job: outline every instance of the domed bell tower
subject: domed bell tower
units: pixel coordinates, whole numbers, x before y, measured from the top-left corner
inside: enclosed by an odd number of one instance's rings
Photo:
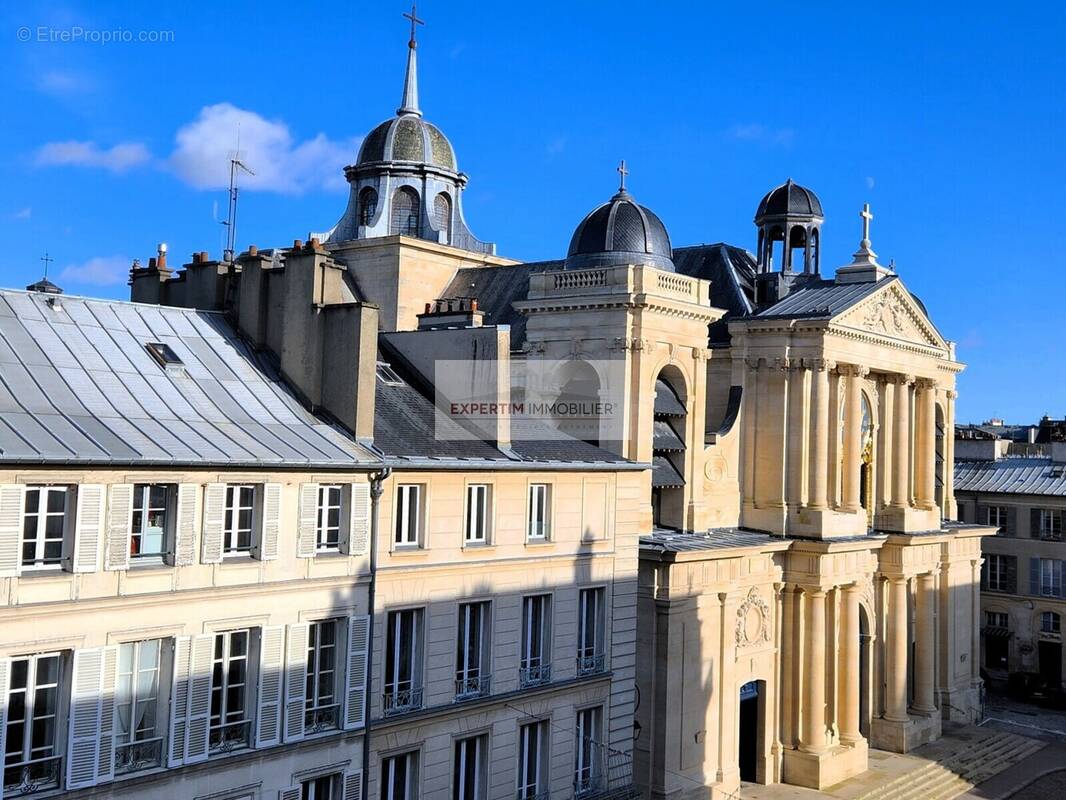
[[[760,305],[773,303],[787,295],[796,284],[820,277],[820,229],[824,219],[821,203],[814,192],[795,183],[790,177],[786,182],[767,193],[760,203],[754,220],[758,229],[756,301]]]

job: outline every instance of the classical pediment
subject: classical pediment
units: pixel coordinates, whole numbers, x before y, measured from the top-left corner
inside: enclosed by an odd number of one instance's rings
[[[919,305],[899,280],[890,280],[885,287],[842,312],[832,320],[832,325],[866,331],[878,335],[944,349],[948,346]]]

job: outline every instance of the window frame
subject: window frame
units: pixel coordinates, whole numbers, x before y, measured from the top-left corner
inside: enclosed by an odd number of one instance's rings
[[[424,547],[424,533],[426,513],[426,483],[399,483],[396,485],[392,545],[392,550],[405,550],[418,549]],[[411,495],[415,497],[413,516],[411,509]]]
[[[173,554],[173,533],[175,525],[177,484],[165,483],[134,483],[131,507],[131,528],[129,536],[129,556],[131,564],[162,564]],[[142,541],[146,533],[146,518],[144,506],[138,507],[138,496],[143,503],[146,499],[150,502],[151,491],[155,488],[162,488],[165,493],[164,502],[162,508],[164,517],[160,549],[160,553],[134,553],[134,537],[140,537]],[[139,533],[135,521],[139,513],[141,516]],[[148,505],[149,514],[160,507]]]
[[[491,544],[493,511],[493,484],[486,482],[471,482],[466,484],[464,511],[464,528],[463,543],[464,547],[473,546],[487,546]]]
[[[1007,510],[1006,506],[998,505],[990,505],[986,507],[986,525],[997,527],[997,535],[1002,535],[1007,533]]]
[[[525,595],[522,599],[521,634],[519,670],[520,682],[522,686],[538,686],[551,681],[552,656],[552,619],[554,600],[552,592]],[[543,604],[540,615],[541,623],[537,638],[541,653],[537,656],[532,655],[533,633],[533,605],[539,601]]]
[[[548,720],[541,719],[520,725],[518,738],[517,795],[518,800],[539,800],[547,795],[550,785],[550,733]],[[531,760],[530,747],[531,733],[535,733],[536,744],[535,751]],[[531,765],[534,774],[530,776]]]
[[[451,800],[486,800],[487,795],[488,761],[489,742],[487,733],[482,732],[454,739]],[[472,752],[473,768],[472,787],[467,784],[471,748]]]
[[[337,618],[310,621],[308,628],[307,666],[305,671],[304,714],[305,735],[340,729],[343,697],[342,672],[342,655],[346,657],[342,620]],[[321,669],[322,654],[328,648],[332,649],[333,667],[328,671],[332,673],[332,703],[320,703],[320,688],[325,670]],[[323,646],[319,632],[325,625],[333,625],[333,643]],[[325,709],[334,709],[333,724],[328,724],[324,721],[316,721]]]
[[[1039,595],[1043,597],[1060,597],[1062,592],[1061,579],[1061,574],[1057,566],[1059,560],[1040,557],[1039,560]]]
[[[1008,581],[1007,556],[991,552],[988,556],[987,587],[988,591],[1005,592],[1009,590]]]
[[[300,795],[300,800],[342,800],[343,794],[343,773],[335,772],[328,772],[324,774],[319,774],[304,778],[299,781]],[[325,780],[329,793],[323,794],[319,791],[318,784]]]
[[[159,766],[163,760],[166,735],[166,716],[169,704],[166,662],[168,654],[164,639],[157,638],[122,642],[117,645],[116,682],[114,709],[114,759],[116,775],[127,774]],[[142,654],[141,647],[148,643],[154,643],[156,648],[155,669],[154,723],[151,736],[137,737],[137,732],[134,728],[138,708],[146,701],[141,696],[138,677],[144,670],[140,668]],[[124,747],[133,750],[158,741],[158,750],[154,759],[132,758],[128,764],[129,769],[121,769],[122,763],[119,753]],[[131,730],[126,735],[120,731],[121,707],[126,704],[121,698],[122,679],[127,673],[130,677],[129,716]],[[133,647],[132,672],[124,673],[122,663],[122,648]]]
[[[991,610],[985,610],[985,624],[990,627],[996,627],[1009,628],[1009,614],[1006,612]]]
[[[1059,510],[1042,508],[1040,510],[1040,519],[1039,538],[1048,541],[1061,541],[1063,538],[1063,526],[1062,515]]]
[[[316,501],[315,542],[315,554],[320,554],[341,552],[347,533],[346,512],[350,507],[350,487],[337,483],[319,484]],[[328,533],[333,530],[334,526],[328,523],[328,513],[336,508],[337,513],[336,543],[329,543]],[[324,502],[326,497],[336,491],[337,503]]]
[[[226,730],[239,725],[247,726],[243,747],[250,747],[252,743],[252,725],[254,714],[252,704],[255,699],[255,688],[252,671],[253,628],[238,628],[215,632],[212,648],[212,669],[210,685],[208,721],[209,737],[208,753],[215,754],[239,748],[227,747]],[[243,682],[238,684],[241,688],[241,719],[227,721],[227,717],[233,712],[228,708],[230,690],[234,687],[230,679],[231,665],[236,660],[244,660]],[[242,632],[247,639],[243,655],[232,656],[233,638]],[[219,714],[215,714],[215,689],[219,689]],[[219,663],[222,683],[216,686],[216,667]],[[221,657],[215,654],[220,637],[223,644]],[[221,732],[220,743],[213,745],[216,730]]]
[[[527,510],[526,541],[534,543],[542,543],[551,541],[552,529],[552,499],[553,487],[551,483],[545,482],[532,482],[528,485],[527,496]],[[543,497],[543,502],[539,504],[535,496],[539,492]],[[533,533],[539,527],[540,533]],[[538,505],[540,513],[537,515]]]
[[[1041,616],[1040,633],[1046,635],[1061,635],[1061,615],[1057,612],[1050,610],[1041,611]],[[1045,624],[1050,622],[1051,624]]]
[[[419,788],[421,751],[417,749],[407,751],[384,754],[381,759],[381,777],[379,793],[380,800],[417,800],[420,793]],[[386,777],[386,770],[390,767],[394,767],[401,758],[405,763],[404,785],[401,793],[397,793],[394,783],[396,777],[394,768],[392,776]]]
[[[225,496],[222,525],[222,558],[251,557],[261,538],[261,517],[260,508],[262,492],[262,485],[250,483],[226,483],[225,488]],[[239,543],[240,532],[244,529],[240,526],[240,513],[246,510],[250,512],[250,521],[248,531],[248,546],[242,547]],[[251,496],[250,506],[239,501],[244,492],[250,492]]]
[[[387,716],[401,714],[422,708],[424,642],[425,634],[425,609],[421,607],[393,608],[386,612],[386,629],[384,647],[382,692],[383,690],[383,714]],[[404,614],[411,614],[411,640],[406,661],[402,658],[403,647],[402,638]],[[407,677],[403,677],[405,664],[409,666]],[[397,702],[404,697],[407,692],[407,703]],[[390,709],[389,695],[394,698]],[[393,665],[390,670],[390,657]]]
[[[581,587],[578,597],[577,661],[579,676],[601,673],[606,670],[606,588],[602,586]],[[587,598],[595,598],[596,606],[592,611],[594,618],[591,636],[587,636],[588,610]]]
[[[575,757],[573,774],[575,797],[579,797],[597,790],[602,779],[602,766],[601,759],[597,758],[597,748],[602,746],[604,719],[604,705],[594,705],[575,710],[575,744],[574,751]],[[589,743],[586,748],[585,741]]]
[[[491,638],[492,630],[492,615],[491,600],[473,600],[459,604],[456,632],[455,695],[457,700],[485,696],[491,692],[492,658]],[[476,621],[476,630],[472,632],[472,623]],[[476,664],[471,656],[476,650]],[[476,636],[477,642],[471,641]]]
[[[20,528],[19,549],[19,570],[40,572],[49,571],[62,571],[70,557],[72,550],[77,502],[77,488],[67,484],[31,484],[23,487],[23,510]],[[26,547],[29,542],[27,535],[28,522],[31,517],[35,519],[34,556],[31,561],[25,558]],[[48,537],[47,520],[51,517],[58,517],[62,519],[62,527],[59,537]],[[64,508],[61,512],[49,511],[47,497],[53,493],[63,495]],[[57,541],[60,546],[60,555],[53,559],[46,559],[47,543]],[[31,492],[38,492],[37,509],[32,512],[28,510],[28,499]]]
[[[0,753],[4,776],[7,770],[45,762],[55,762],[56,779],[54,787],[40,787],[38,791],[48,791],[53,788],[59,788],[63,782],[64,763],[67,756],[65,749],[69,719],[68,701],[71,689],[69,675],[69,662],[66,651],[47,651],[16,656],[10,658],[8,685],[4,687],[7,712],[5,720],[4,753]],[[33,747],[33,734],[36,720],[52,718],[52,743],[45,747]],[[7,761],[7,755],[11,746],[11,728],[15,725],[23,725],[21,760],[10,765]],[[43,689],[54,690],[53,712],[37,717],[34,712],[40,700],[37,694]],[[38,663],[44,659],[56,659],[55,681],[38,682]],[[13,722],[11,717],[12,697],[17,691],[23,694],[23,715],[20,722]],[[24,686],[20,689],[12,689],[15,663],[23,661],[27,662]],[[48,749],[51,755],[35,756],[34,751]]]

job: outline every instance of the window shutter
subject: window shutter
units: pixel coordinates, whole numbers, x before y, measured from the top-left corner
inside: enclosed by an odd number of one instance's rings
[[[1013,506],[1006,506],[1006,535],[1012,537],[1017,536],[1017,508]]]
[[[263,518],[257,557],[261,560],[275,560],[278,555],[278,545],[280,521],[280,507],[281,485],[277,483],[268,483],[263,486]]]
[[[348,650],[348,659],[346,673],[346,691],[344,729],[362,728],[365,724],[365,710],[370,618],[369,615],[350,616],[349,621],[347,642]]]
[[[369,551],[370,495],[370,488],[368,483],[352,483],[350,495],[350,516],[346,549],[347,555],[360,556],[366,555]]]
[[[301,800],[302,792],[301,786],[284,788],[279,791],[278,800]]]
[[[225,510],[226,485],[221,483],[206,484],[204,496],[204,512],[202,538],[202,554],[201,559],[203,563],[218,563],[222,561],[223,530]]]
[[[1036,508],[1032,508],[1030,511],[1030,533],[1029,531],[1030,538],[1036,539],[1040,537],[1040,509]]]
[[[189,684],[191,649],[191,636],[180,636],[175,638],[172,672],[172,685],[170,710],[167,767],[173,768],[184,764],[188,716]]]
[[[17,576],[20,562],[20,552],[24,507],[24,487],[17,484],[7,484],[0,487],[0,577]]]
[[[77,572],[93,572],[99,568],[99,552],[103,526],[104,496],[104,487],[99,484],[81,484],[77,490],[77,509],[72,564],[72,571]]]
[[[296,623],[288,626],[285,692],[285,730],[284,741],[289,742],[304,739],[304,723],[305,715],[307,655],[310,627],[308,623]]]
[[[110,492],[107,516],[107,528],[105,554],[105,570],[124,570],[129,568],[131,526],[134,485],[128,484],[115,484],[110,487]]]
[[[118,650],[118,646],[108,646],[103,648],[103,663],[101,701],[100,740],[97,770],[97,782],[106,782],[114,779],[115,752],[114,733],[115,707]]]
[[[71,688],[71,699],[69,715],[69,739],[67,761],[67,789],[87,788],[95,784],[100,741],[102,680],[103,670],[103,649],[80,649],[74,652]]]
[[[1056,560],[1054,563],[1054,567],[1056,574],[1058,590],[1058,598],[1066,598],[1066,589],[1063,585],[1063,560]]]
[[[343,783],[343,795],[342,800],[362,800],[362,770],[351,772],[344,774]]]
[[[1040,559],[1035,557],[1030,557],[1030,595],[1040,595],[1041,591],[1040,582]]]
[[[192,636],[190,662],[189,697],[185,760],[186,765],[206,760],[208,756],[211,688],[213,661],[214,634]]]
[[[269,626],[261,629],[258,704],[256,742],[257,748],[278,745],[281,740],[281,709],[284,678],[285,638],[285,626]]]
[[[179,484],[177,494],[177,510],[174,535],[174,566],[188,566],[193,564],[195,559],[195,518],[197,486],[193,484]]]
[[[319,483],[305,483],[300,486],[299,494],[297,556],[301,558],[309,558],[314,557],[317,545],[316,537],[319,491]]]

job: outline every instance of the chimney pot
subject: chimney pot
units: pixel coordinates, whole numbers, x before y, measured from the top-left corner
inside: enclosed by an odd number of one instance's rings
[[[253,244],[248,247],[248,254],[251,256],[256,256],[258,253],[258,249],[256,245]]]
[[[154,257],[150,257],[148,264],[148,269],[155,269],[157,265],[157,259]]]
[[[202,262],[206,262],[209,260],[209,256],[208,251],[201,251],[200,254],[200,261]]]
[[[298,239],[294,239],[293,245],[293,249],[296,250],[302,249],[303,244],[302,240]]]
[[[320,246],[320,242],[318,238],[311,238],[309,243],[311,248],[317,250]]]

